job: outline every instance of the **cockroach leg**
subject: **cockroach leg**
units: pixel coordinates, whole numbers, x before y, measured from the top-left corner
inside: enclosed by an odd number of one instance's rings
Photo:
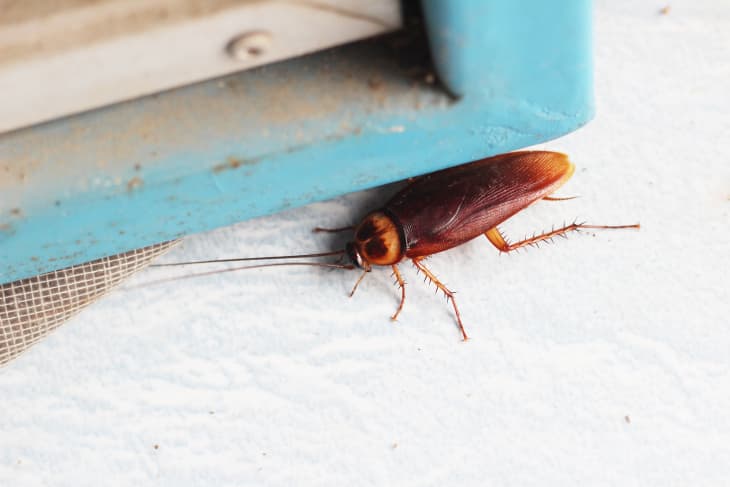
[[[411,260],[417,268],[421,271],[440,289],[445,293],[447,300],[450,300],[454,309],[459,327],[463,337],[464,341],[468,340],[468,337],[463,326],[460,314],[454,298],[454,293],[447,288],[444,284],[440,282],[436,276],[421,263],[422,258],[412,258]]]
[[[558,197],[546,196],[542,198],[542,199],[546,201],[562,201],[571,200],[577,198],[578,198],[578,196],[564,197]]]
[[[369,270],[365,270],[360,276],[353,287],[349,295],[349,298],[353,296],[357,288],[368,272],[370,272]]]
[[[330,229],[331,228],[316,227],[312,230],[314,234],[315,233],[337,233],[345,231],[350,231],[355,229],[354,225],[350,226],[343,227]]]
[[[486,237],[496,248],[502,252],[509,252],[527,246],[537,245],[539,242],[549,240],[558,236],[563,236],[572,231],[578,231],[582,229],[617,229],[640,228],[640,224],[614,226],[598,225],[589,225],[581,223],[572,223],[563,227],[539,234],[514,243],[508,243],[497,227],[495,227],[485,232]]]
[[[398,307],[395,313],[391,316],[391,320],[395,321],[397,318],[403,307],[405,299],[405,282],[402,277],[397,267],[397,265],[393,264],[392,267],[394,275],[401,290],[401,299]]]

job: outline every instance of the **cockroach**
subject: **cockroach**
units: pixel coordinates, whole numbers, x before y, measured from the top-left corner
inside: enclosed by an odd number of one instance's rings
[[[482,235],[501,252],[506,253],[582,229],[614,229],[639,228],[639,224],[627,225],[591,225],[576,222],[510,244],[498,228],[501,223],[539,200],[565,200],[550,196],[572,176],[575,167],[565,154],[547,151],[520,151],[490,157],[416,178],[378,209],[370,212],[357,225],[331,229],[316,227],[315,232],[355,231],[343,250],[311,254],[211,260],[157,265],[178,265],[241,261],[336,256],[346,256],[351,264],[299,262],[260,265],[228,269],[222,272],[279,265],[317,265],[327,267],[363,270],[350,293],[351,297],[363,279],[375,266],[389,266],[400,289],[400,302],[391,319],[396,320],[405,303],[405,283],[397,265],[407,259],[440,290],[452,304],[456,320],[464,340],[468,339],[453,293],[424,264],[424,259],[431,255],[454,248]]]

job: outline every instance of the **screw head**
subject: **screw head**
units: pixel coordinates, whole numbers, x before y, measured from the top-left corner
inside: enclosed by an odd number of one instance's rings
[[[272,37],[270,33],[263,31],[255,31],[241,34],[233,38],[227,45],[226,50],[231,57],[236,60],[241,61],[249,60],[260,56],[266,53],[272,42]]]

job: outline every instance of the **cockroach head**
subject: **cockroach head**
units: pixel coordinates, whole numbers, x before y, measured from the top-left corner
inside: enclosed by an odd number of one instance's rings
[[[345,251],[352,264],[359,269],[363,269],[367,271],[371,271],[371,266],[369,262],[363,258],[357,247],[357,245],[353,242],[348,242],[345,247]]]

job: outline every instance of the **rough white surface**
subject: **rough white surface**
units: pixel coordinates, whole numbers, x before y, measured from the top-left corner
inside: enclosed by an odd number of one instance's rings
[[[673,2],[669,15],[660,15],[657,3],[609,0],[596,2],[598,118],[583,130],[541,147],[569,152],[579,169],[561,194],[582,196],[573,201],[538,204],[504,227],[514,237],[575,218],[609,224],[641,222],[642,230],[588,234],[515,255],[501,256],[483,238],[430,259],[431,268],[455,289],[472,341],[461,343],[449,306],[417,278],[412,266],[402,266],[408,283],[406,306],[397,325],[388,321],[399,297],[386,270],[368,276],[353,299],[345,297],[357,274],[304,268],[287,268],[225,274],[144,287],[143,283],[181,271],[149,270],[86,311],[0,373],[0,486],[62,485],[541,485],[726,485],[730,474],[730,44],[730,4],[723,0]],[[311,226],[345,224],[392,192],[392,188],[345,197],[189,239],[166,261],[323,249],[342,240],[309,234]]]

